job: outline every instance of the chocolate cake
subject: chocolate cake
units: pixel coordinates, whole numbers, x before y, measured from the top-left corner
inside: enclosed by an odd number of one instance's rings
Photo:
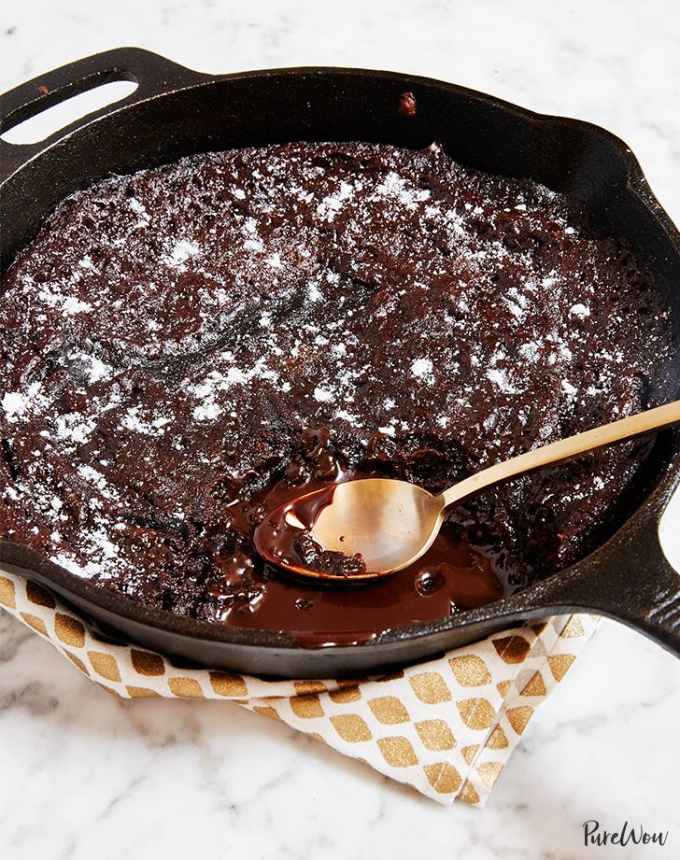
[[[649,380],[671,349],[670,321],[650,276],[621,241],[597,236],[563,197],[530,181],[491,176],[459,166],[435,143],[423,152],[362,143],[296,143],[191,156],[173,164],[103,181],[66,199],[3,275],[0,302],[2,369],[0,376],[0,539],[24,545],[77,575],[149,606],[223,624],[293,630],[321,641],[354,641],[407,621],[430,620],[497,597],[574,562],[598,542],[647,454],[648,442],[629,442],[484,492],[454,511],[438,542],[417,568],[367,587],[328,592],[294,580],[260,561],[251,541],[254,528],[276,504],[327,483],[367,475],[399,476],[436,491],[484,467],[536,446],[646,408],[659,399]]]

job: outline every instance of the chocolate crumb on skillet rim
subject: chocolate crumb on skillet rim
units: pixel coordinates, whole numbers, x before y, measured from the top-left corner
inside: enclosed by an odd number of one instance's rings
[[[516,219],[528,217],[522,206],[531,210],[532,196],[539,194],[534,183],[521,180],[524,176],[567,195],[568,209],[585,211],[588,220],[583,230],[617,238],[609,245],[618,254],[621,271],[636,257],[641,261],[640,272],[633,267],[620,283],[627,283],[630,294],[625,301],[612,284],[612,300],[620,312],[620,325],[649,333],[651,329],[629,323],[644,308],[653,316],[669,313],[674,343],[663,363],[662,331],[651,356],[652,337],[639,348],[647,364],[633,369],[629,364],[615,382],[622,397],[619,408],[642,408],[675,395],[677,387],[678,294],[672,283],[677,283],[679,263],[677,233],[649,193],[637,165],[624,145],[607,133],[585,123],[538,116],[481,95],[445,84],[387,73],[346,70],[285,70],[213,78],[185,70],[137,49],[124,49],[82,61],[29,83],[2,97],[3,129],[47,105],[36,94],[38,84],[47,84],[54,101],[101,81],[130,76],[141,81],[138,91],[123,101],[85,119],[40,145],[14,148],[2,142],[0,163],[3,173],[2,195],[3,291],[14,267],[21,266],[21,247],[33,238],[41,223],[63,197],[112,174],[126,174],[194,153],[272,144],[273,150],[249,151],[250,160],[265,157],[282,159],[306,147],[293,141],[340,140],[338,144],[319,144],[317,155],[331,160],[326,170],[335,177],[337,187],[342,188],[343,174],[352,174],[351,160],[363,160],[368,195],[383,187],[383,198],[394,194],[403,204],[399,209],[403,234],[393,230],[393,243],[402,241],[407,230],[430,239],[437,261],[450,252],[446,233],[435,212],[431,212],[434,230],[418,233],[424,217],[406,217],[414,202],[408,194],[423,192],[422,177],[426,170],[431,176],[430,192],[435,202],[415,201],[416,208],[441,206],[436,193],[446,194],[446,183],[455,182],[455,171],[477,190],[490,182],[510,196],[521,192],[527,200],[515,200],[505,227],[504,241],[512,243]],[[614,614],[677,650],[676,578],[658,546],[657,523],[676,479],[678,456],[677,433],[662,433],[633,480],[634,464],[625,466],[614,508],[606,517],[609,533],[590,534],[589,540],[605,542],[584,559],[543,581],[539,578],[560,564],[553,556],[549,570],[541,569],[540,551],[536,553],[532,564],[510,566],[495,557],[492,561],[508,593],[512,587],[509,578],[514,576],[522,588],[512,596],[480,608],[393,629],[364,644],[302,649],[296,638],[259,629],[246,629],[214,622],[221,616],[204,600],[200,611],[190,595],[186,606],[197,615],[215,620],[211,623],[189,617],[181,617],[162,608],[163,602],[145,606],[100,588],[45,560],[46,555],[8,541],[2,545],[2,559],[28,569],[94,618],[147,645],[207,663],[269,674],[321,675],[362,671],[379,666],[409,661],[467,641],[527,617],[544,617],[552,612],[581,607]],[[425,440],[414,435],[402,444],[402,456],[392,457],[395,448],[380,449],[395,439],[390,433],[371,434],[372,458],[367,458],[365,447],[357,453],[351,426],[337,432],[342,420],[333,425],[327,440],[323,428],[333,422],[314,421],[309,429],[325,439],[321,447],[345,469],[370,469],[392,468],[408,470],[418,479],[434,486],[470,467],[465,444],[437,449],[443,434],[430,432]],[[424,272],[418,270],[418,260],[408,260],[408,271],[399,270],[403,256],[385,240],[380,247],[385,256],[375,263],[376,246],[365,240],[361,248],[363,268],[360,274],[360,289],[347,289],[350,276],[346,247],[333,247],[334,272],[338,275],[338,285],[323,283],[333,310],[353,298],[380,309],[380,300],[394,302],[397,290],[390,291],[390,276],[405,278],[416,290]],[[333,218],[303,218],[298,244],[289,238],[266,253],[274,270],[289,263],[285,255],[299,252],[304,234],[340,218],[340,245],[352,228],[352,200],[338,200],[337,196],[319,187],[316,208],[327,199]],[[385,368],[395,366],[429,389],[432,411],[442,417],[443,410],[435,397],[444,396],[446,385],[429,385],[429,374],[436,376],[438,355],[387,355],[384,347]],[[144,404],[127,400],[121,413],[113,415],[105,436],[114,447],[128,433],[153,436],[160,428],[152,425],[162,417],[144,413]],[[522,308],[527,296],[516,291],[511,272],[503,275],[509,279],[497,313],[504,314],[500,323],[508,326],[526,312],[530,327],[533,308]],[[128,187],[136,181],[143,185],[146,174],[122,182],[117,189],[122,204],[117,207],[118,229],[125,229],[124,218],[132,218],[131,225],[144,219],[144,213],[135,209],[146,207]],[[187,237],[185,246],[175,241],[170,248],[158,248],[159,257],[168,256],[178,277],[197,278],[196,270],[191,267],[193,247]],[[439,315],[421,319],[403,298],[398,314],[388,315],[419,334],[441,321],[443,305],[438,304]],[[196,308],[167,307],[165,319],[152,323],[169,326],[177,342],[190,342],[191,329],[180,331]],[[81,342],[74,336],[73,362],[67,369],[56,362],[51,374],[56,387],[75,372],[92,376],[93,367],[83,365]],[[182,164],[186,175],[188,165],[193,165],[194,174],[238,162],[239,152],[195,158]],[[490,391],[510,385],[507,360],[496,355],[496,365],[486,369],[499,372],[487,379]],[[303,456],[318,448],[319,438],[298,442],[287,438],[289,460],[295,445],[302,472],[310,469]],[[558,542],[564,554],[561,565],[568,564],[595,545],[575,541],[569,556],[569,539]],[[143,345],[113,327],[112,338],[118,335],[134,359],[154,338]],[[241,221],[254,220],[258,237],[250,237],[251,242],[268,241],[266,224],[255,211]],[[417,108],[415,116],[399,113],[400,99],[404,93],[412,94]],[[366,402],[374,408],[381,393],[377,381],[365,382]],[[323,393],[310,402],[315,409],[325,406],[323,380],[309,377],[304,381]],[[593,462],[572,465],[574,480],[592,473]],[[644,384],[626,387],[626,371],[635,371],[644,377]],[[201,391],[208,385],[209,368],[189,382]],[[269,326],[259,324],[263,309],[256,304],[249,310],[266,338]],[[571,301],[575,323],[585,314],[586,302]],[[518,183],[479,175],[476,169],[518,178]],[[581,347],[577,339],[573,343],[557,344],[554,352],[573,352]],[[208,391],[202,407],[220,409],[220,394],[212,400]],[[413,424],[422,425],[423,404],[414,403]],[[391,210],[378,199],[376,215],[389,220]],[[138,368],[123,368],[131,392]],[[317,343],[315,349],[330,361],[333,354],[329,345]],[[74,293],[68,306],[78,311],[78,300],[86,304],[88,297]],[[248,404],[254,415],[272,405],[269,392],[270,402]],[[568,398],[571,392],[558,374],[552,380]],[[627,452],[622,447],[606,455],[621,463]],[[510,350],[515,352],[528,341],[510,338]],[[183,381],[181,355],[172,378]],[[622,249],[626,241],[632,248],[633,258],[626,258]],[[67,204],[78,209],[78,200],[87,199],[87,191]],[[72,471],[85,464],[74,459],[67,464]],[[304,316],[297,321],[312,326],[319,322]],[[131,526],[142,529],[159,524],[134,522]],[[290,414],[290,405],[279,406],[277,414]],[[390,417],[375,414],[384,429]],[[464,220],[461,229],[467,234],[472,232],[471,224]],[[376,272],[385,274],[388,283],[377,283]],[[418,453],[415,466],[408,455],[426,450],[426,457]],[[581,420],[597,422],[598,416],[580,415]],[[74,482],[94,477],[86,470]],[[146,354],[142,358],[149,366],[156,356]],[[20,207],[20,201],[30,197],[33,205]],[[234,367],[247,375],[252,365]],[[496,351],[478,357],[488,363]],[[185,408],[200,409],[201,404],[189,402]],[[477,411],[488,409],[488,395]],[[168,174],[181,169],[177,166],[162,169]],[[563,202],[557,197],[550,205],[558,208]],[[448,157],[466,166],[452,167]],[[487,522],[494,523],[493,511],[486,514]],[[222,366],[222,378],[228,373],[231,365]],[[381,167],[371,178],[371,164]],[[475,514],[484,526],[484,511]],[[574,229],[579,229],[579,218],[574,214]],[[441,141],[441,148],[429,146],[434,141]],[[260,273],[253,273],[256,290]],[[639,446],[633,456],[643,459]],[[498,401],[510,393],[500,390]],[[463,299],[475,298],[469,289]],[[446,285],[438,285],[440,293],[446,293]],[[360,332],[348,332],[360,341]],[[351,142],[356,140],[368,141],[360,146]],[[9,401],[21,409],[19,399]],[[551,476],[541,478],[548,487]],[[313,274],[325,275],[318,266]],[[75,407],[64,415],[78,414]],[[316,411],[310,418],[325,417]],[[586,362],[591,351],[583,350]],[[105,356],[94,354],[103,364]],[[77,324],[68,330],[77,334]],[[540,234],[530,241],[541,242]],[[18,254],[17,265],[9,266]],[[251,440],[255,447],[263,440]],[[550,253],[550,240],[544,242]],[[285,306],[280,316],[286,318]],[[347,414],[357,417],[349,408]]]

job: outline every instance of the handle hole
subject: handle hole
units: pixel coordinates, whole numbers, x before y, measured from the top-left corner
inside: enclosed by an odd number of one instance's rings
[[[675,492],[668,505],[661,519],[659,526],[659,539],[664,555],[671,566],[680,573],[680,532],[678,529],[678,522],[680,522],[680,489]]]
[[[123,80],[105,83],[66,99],[45,109],[13,126],[0,135],[0,139],[11,144],[34,144],[42,141],[62,128],[83,117],[108,105],[121,100],[132,94],[138,88],[138,82]]]

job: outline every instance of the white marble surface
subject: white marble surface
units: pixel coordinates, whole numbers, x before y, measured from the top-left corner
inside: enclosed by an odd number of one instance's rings
[[[50,858],[193,857],[332,858],[445,857],[565,860],[590,857],[635,858],[680,856],[680,812],[676,803],[679,760],[680,663],[640,637],[606,621],[588,653],[536,718],[485,810],[443,809],[290,731],[229,705],[116,701],[83,678],[26,629],[0,613],[0,858]],[[80,56],[125,44],[140,45],[207,72],[302,64],[353,65],[415,72],[466,84],[542,111],[576,116],[604,125],[624,138],[638,155],[656,193],[674,218],[680,222],[680,8],[675,1],[560,3],[478,0],[398,4],[391,0],[346,0],[342,3],[197,0],[120,0],[107,4],[83,0],[4,0],[0,9],[0,90]],[[671,830],[666,848],[584,848],[581,823],[590,817],[615,830],[626,819],[652,830]],[[668,550],[680,569],[679,500],[664,529]]]

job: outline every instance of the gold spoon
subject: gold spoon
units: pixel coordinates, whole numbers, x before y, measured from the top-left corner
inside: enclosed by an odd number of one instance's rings
[[[646,432],[680,422],[680,401],[676,401],[535,449],[477,473],[435,496],[418,486],[405,481],[377,478],[352,480],[304,495],[272,512],[255,531],[255,543],[261,554],[270,561],[299,575],[317,579],[344,581],[368,580],[395,573],[417,561],[430,547],[439,533],[447,508],[482,489],[519,475]],[[276,553],[272,543],[272,523],[278,519],[279,523],[298,530],[309,529],[312,537],[324,550],[339,552],[346,556],[361,554],[367,571],[348,576],[304,567],[285,554]],[[305,522],[299,511],[314,512],[310,522]]]

